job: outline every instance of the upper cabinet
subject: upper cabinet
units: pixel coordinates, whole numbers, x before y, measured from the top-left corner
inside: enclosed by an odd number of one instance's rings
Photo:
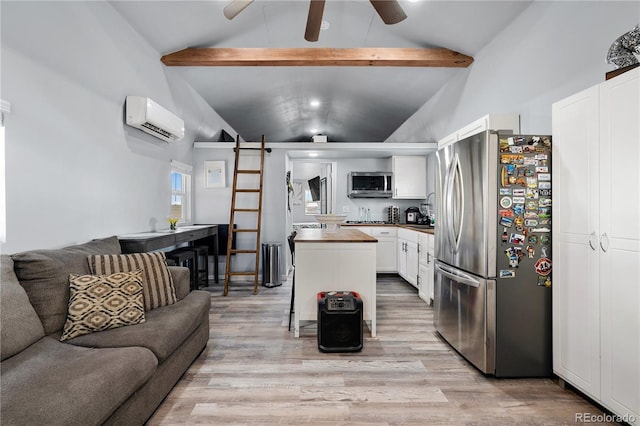
[[[426,156],[392,156],[393,187],[393,199],[423,199],[427,197],[427,185]]]
[[[519,114],[488,114],[476,120],[455,132],[445,137],[438,141],[438,149],[484,131],[491,130],[497,131],[500,130],[512,131],[515,135],[520,133],[520,129]]]

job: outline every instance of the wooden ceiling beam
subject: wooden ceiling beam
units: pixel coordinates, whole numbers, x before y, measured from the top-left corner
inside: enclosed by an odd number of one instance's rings
[[[472,57],[444,48],[187,48],[176,52],[162,56],[161,61],[168,66],[309,66],[382,66],[405,67],[443,67],[464,68],[469,66],[473,61]]]

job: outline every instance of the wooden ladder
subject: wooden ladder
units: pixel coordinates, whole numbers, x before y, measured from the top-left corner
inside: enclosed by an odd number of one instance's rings
[[[262,209],[264,158],[265,151],[271,152],[270,148],[265,148],[265,138],[263,134],[260,148],[241,147],[239,134],[236,139],[235,152],[235,159],[229,225],[227,248],[224,289],[224,296],[227,296],[229,283],[231,276],[254,276],[254,294],[258,294],[258,276],[260,252],[261,219]],[[255,263],[253,271],[231,271],[231,256],[235,254],[251,254],[255,256]],[[240,152],[244,150],[260,150],[260,169],[239,169]],[[255,233],[255,249],[233,249],[232,246],[235,233]],[[257,223],[255,228],[235,228],[234,226],[236,213],[244,213],[257,214]],[[237,193],[258,193],[258,204],[256,208],[236,208]],[[238,176],[243,174],[248,175],[259,175],[259,187],[256,189],[238,188]]]

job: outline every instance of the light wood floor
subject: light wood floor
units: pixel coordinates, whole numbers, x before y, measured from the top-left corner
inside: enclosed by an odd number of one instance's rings
[[[224,425],[232,424],[261,425],[438,425],[554,425],[575,424],[576,413],[603,414],[600,410],[570,390],[563,390],[552,379],[497,379],[483,376],[437,336],[432,325],[432,309],[419,299],[415,289],[396,276],[384,276],[378,278],[378,338],[371,338],[366,327],[363,352],[330,354],[320,352],[317,347],[316,324],[312,322],[301,330],[301,337],[297,340],[287,329],[291,282],[275,288],[260,287],[260,293],[254,297],[250,284],[231,284],[228,297],[222,297],[222,285],[208,288],[212,295],[211,334],[209,345],[180,381],[149,421],[150,425],[197,424]]]

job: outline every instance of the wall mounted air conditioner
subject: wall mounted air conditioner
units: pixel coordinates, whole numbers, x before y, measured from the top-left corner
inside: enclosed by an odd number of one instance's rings
[[[126,124],[139,129],[167,142],[174,142],[180,140],[184,135],[184,121],[149,98],[140,96],[127,96],[126,101]]]

